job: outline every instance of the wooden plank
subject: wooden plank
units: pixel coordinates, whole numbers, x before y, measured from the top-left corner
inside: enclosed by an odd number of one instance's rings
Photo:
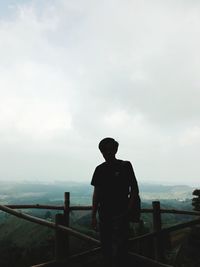
[[[62,231],[66,233],[70,233],[72,235],[76,237],[92,243],[98,245],[100,245],[100,241],[86,235],[70,228],[65,226],[57,225],[55,223],[47,221],[43,219],[40,219],[36,217],[22,213],[23,212],[13,210],[9,208],[4,206],[5,205],[0,205],[0,210],[2,210],[19,218],[45,226],[46,226],[53,229],[57,229]]]
[[[152,201],[153,209],[153,231],[156,232],[157,232],[157,234],[154,241],[155,255],[155,259],[158,260],[162,261],[164,257],[163,254],[164,256],[162,237],[161,229],[162,227],[161,217],[160,206],[160,202],[158,201],[154,201],[153,203]]]
[[[80,210],[84,211],[88,210],[92,210],[92,206],[83,206],[79,205],[81,206],[70,206],[70,211],[82,211]],[[146,209],[141,209],[141,212],[144,213],[152,213],[153,211],[153,209],[148,209],[144,208]]]
[[[131,244],[132,243],[137,242],[141,240],[147,239],[151,239],[157,235],[157,233],[156,232],[153,232],[149,233],[135,237],[129,239],[129,243]]]
[[[200,224],[200,218],[187,222],[180,224],[175,225],[168,228],[166,228],[162,229],[163,234],[164,233],[168,233],[171,232],[185,228],[190,227],[195,225]]]
[[[20,218],[36,223],[55,229],[57,229],[66,233],[69,233],[77,237],[89,242],[92,242],[97,245],[100,245],[100,241],[83,234],[79,233],[79,232],[69,228],[70,227],[65,227],[60,225],[56,225],[56,224],[36,217],[25,214],[20,211],[16,211],[10,208],[12,207],[17,209],[18,208],[32,208],[57,209],[64,210],[65,212],[65,207],[61,206],[57,206],[41,205],[37,204],[35,205],[0,205],[0,210],[2,210]],[[198,219],[192,220],[192,221],[180,224],[167,228],[161,230],[156,232],[150,233],[133,239],[129,241],[132,242],[136,241],[140,239],[151,238],[154,236],[158,236],[162,233],[168,233],[198,224],[200,224],[200,218]],[[176,210],[168,210],[160,209],[160,213],[170,213],[183,214],[199,216],[200,212],[195,212]],[[92,208],[89,206],[75,206],[73,207],[69,207],[69,210],[81,210],[89,210]],[[142,209],[142,212],[146,212],[151,213],[153,209]],[[55,261],[51,261],[53,262],[49,262],[49,264],[55,264]]]
[[[161,209],[161,211],[160,209],[161,213],[174,214],[187,215],[196,216],[200,216],[200,212],[190,211],[181,210],[169,209],[165,210],[167,209]]]
[[[133,259],[133,265],[131,266],[135,266],[150,267],[173,267],[173,266],[159,262],[154,260],[138,254],[131,252],[129,252],[130,257]]]
[[[81,259],[92,255],[92,256],[99,253],[101,249],[101,247],[96,247],[98,248],[94,248],[81,253],[70,256],[69,258],[70,262],[72,260],[76,260],[77,258]]]
[[[51,261],[39,264],[31,266],[32,267],[59,267],[57,266],[61,267],[63,264],[62,262],[60,266],[60,263],[58,266],[58,262],[54,260],[52,261]]]
[[[73,262],[77,260],[77,259],[81,260],[85,260],[83,259],[86,258],[86,257],[95,255],[99,253],[101,248],[99,247],[88,250],[84,252],[70,256],[69,259],[61,260],[57,261],[55,260],[39,264],[32,266],[33,267],[52,267],[57,266],[61,267],[62,266],[66,266],[70,265],[70,262]]]
[[[171,232],[179,230],[196,225],[200,224],[200,218],[197,219],[193,220],[192,220],[188,222],[180,224],[175,225],[170,227],[164,228],[160,231],[158,232],[153,232],[142,235],[137,237],[131,238],[129,239],[129,243],[135,242],[139,241],[143,239],[150,239],[156,236],[161,232],[163,233],[161,234],[166,234]]]
[[[63,221],[65,226],[68,227],[69,227],[70,221],[70,194],[69,192],[65,192],[64,195],[64,221]],[[66,245],[66,249],[67,257],[69,256],[69,232],[66,236],[65,245]]]
[[[18,204],[20,205],[3,205],[9,208],[16,209],[41,209],[60,210],[64,210],[64,207],[59,205],[58,206],[54,205],[43,205],[39,204],[31,205],[24,205]],[[169,209],[160,209],[160,212],[163,213],[171,213],[176,214],[200,216],[200,212],[190,211],[181,210]],[[92,206],[72,206],[68,209],[70,209],[70,211],[83,211],[92,210]],[[153,211],[153,209],[141,209],[141,213],[152,213]]]
[[[62,206],[48,205],[44,205],[36,204],[34,205],[4,205],[7,207],[13,209],[44,209],[59,210],[64,210],[64,207]]]
[[[160,212],[163,213],[170,213],[175,214],[196,216],[200,216],[200,212],[190,211],[181,210],[171,209],[160,209]],[[92,207],[90,206],[71,206],[70,208],[70,212],[71,210],[74,211],[81,211],[92,210]],[[153,213],[153,209],[141,209],[141,213]]]
[[[64,233],[57,229],[55,231],[55,259],[56,261],[60,260],[65,259],[69,256],[69,243],[68,234],[62,234]],[[67,226],[67,222],[66,222],[64,214],[56,214],[56,225],[60,225]]]
[[[83,211],[92,210],[92,206],[70,206],[70,211]]]

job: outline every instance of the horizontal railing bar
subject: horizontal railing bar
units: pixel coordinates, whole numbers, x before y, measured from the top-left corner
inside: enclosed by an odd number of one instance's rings
[[[59,210],[64,210],[64,206],[60,206],[48,205],[42,205],[38,204],[32,205],[34,204],[28,205],[22,205],[18,204],[20,205],[5,205],[5,206],[10,208],[13,209],[32,209],[32,208],[36,209],[34,208],[39,209],[44,209]]]
[[[74,211],[79,210],[92,210],[92,206],[70,206],[70,210]],[[144,213],[152,213],[153,211],[153,209],[141,209],[141,212]]]
[[[178,230],[180,230],[184,228],[190,227],[195,225],[200,224],[200,218],[198,219],[197,219],[187,222],[180,224],[175,225],[167,228],[163,228],[160,232],[164,233],[163,234]]]
[[[35,209],[41,209],[64,210],[64,206],[44,205],[36,204],[34,205],[0,205],[0,210],[8,213],[31,222],[39,224],[47,227],[65,232],[70,234],[76,237],[84,240],[90,242],[99,246],[100,245],[100,241],[93,238],[85,234],[83,234],[77,231],[65,226],[59,225],[55,223],[26,214],[19,211],[13,209]],[[169,233],[173,231],[181,230],[181,229],[193,226],[193,225],[200,224],[200,218],[191,221],[179,224],[166,228],[161,229],[160,231],[154,232],[149,233],[144,235],[129,239],[129,243],[130,243],[145,239],[149,239],[157,236]],[[179,210],[173,209],[162,209],[159,211],[163,214],[165,213],[185,215],[200,216],[200,212]],[[151,259],[145,257],[137,254],[131,253],[131,254],[144,262],[149,263],[151,264],[148,266],[163,267],[171,267],[171,266],[156,262]],[[83,257],[90,254],[97,252],[100,248],[99,247],[76,255],[71,256],[70,259],[75,259],[78,257]],[[71,206],[68,211],[85,210],[91,210],[93,206]],[[149,209],[141,209],[141,213],[152,213],[154,209]],[[45,264],[55,264],[55,260],[48,263],[44,263],[44,265],[35,265],[38,266],[45,266]]]
[[[60,210],[64,210],[64,206],[60,205],[59,206],[51,205],[42,205],[38,204],[32,205],[34,204],[29,205],[23,204],[24,205],[18,204],[20,205],[3,205],[5,206],[14,209],[43,209]],[[187,215],[200,216],[200,212],[193,211],[189,211],[172,209],[160,209],[161,214],[162,213],[166,213]],[[92,210],[92,206],[70,206],[69,210],[72,211],[79,211],[83,210],[87,211],[88,210]],[[154,209],[150,209],[146,208],[145,209],[141,209],[141,213],[152,213]]]
[[[100,252],[101,248],[102,247],[98,247],[96,248],[95,248],[85,251],[81,253],[76,254],[69,257],[69,260],[76,260],[74,259],[90,256]]]
[[[200,216],[200,212],[190,211],[181,210],[171,209],[160,209],[161,213],[170,213],[174,214],[187,215]]]
[[[163,234],[169,233],[173,231],[180,230],[184,228],[185,228],[198,224],[200,224],[200,218],[198,219],[197,219],[187,222],[183,223],[168,227],[169,228],[164,228],[157,232],[153,232],[142,235],[137,237],[131,238],[129,239],[129,243],[130,243],[142,240],[143,239],[149,239],[158,235]]]
[[[99,253],[100,249],[100,247],[96,247],[98,248],[94,248],[90,250],[77,254],[70,256],[69,259],[62,260],[58,261],[55,261],[55,260],[43,263],[42,263],[35,265],[31,266],[34,267],[49,267],[47,266],[52,267],[57,266],[61,267],[62,266],[66,266],[66,264],[69,264],[72,260],[72,262],[78,258],[79,259],[81,259],[85,257],[86,256],[92,255],[98,253]]]
[[[87,210],[92,210],[92,206],[70,206],[69,210],[72,211],[78,211],[81,210],[79,211],[84,210],[86,211]]]
[[[129,239],[129,243],[130,243],[142,240],[143,239],[149,239],[155,237],[157,234],[157,232],[153,232],[149,233],[135,237]]]
[[[171,265],[165,264],[154,260],[150,258],[148,258],[144,256],[131,252],[129,252],[130,257],[131,256],[136,260],[138,261],[136,262],[140,264],[140,266],[157,267],[174,267]],[[135,261],[134,262],[135,264]],[[146,264],[148,265],[145,265]]]
[[[141,211],[141,213],[152,213],[153,211],[153,209],[147,208],[142,208]]]
[[[12,210],[10,207],[2,205],[0,205],[0,209],[13,215],[27,220],[33,222],[46,226],[51,228],[58,229],[68,232],[77,237],[80,238],[90,241],[91,241],[97,244],[101,244],[99,243],[101,242],[88,236],[80,233],[67,227],[61,226],[59,224],[59,226],[54,223],[46,221],[47,220],[40,219],[30,215],[25,214],[21,212]],[[195,225],[200,223],[200,219],[196,219],[189,222],[184,223],[169,227],[170,228],[165,228],[160,231],[160,232],[165,233],[174,231],[188,227]],[[157,235],[159,233],[157,232],[154,232],[130,239],[129,242],[133,242],[146,238],[152,238],[152,237]]]
[[[40,219],[36,217],[22,213],[23,212],[16,211],[2,205],[0,205],[0,209],[6,212],[15,216],[32,222],[55,229],[64,231],[65,232],[69,233],[74,236],[78,238],[82,239],[86,241],[92,242],[97,245],[100,245],[100,241],[88,236],[70,228],[65,226],[54,224],[56,223],[45,221],[47,220],[41,219]]]
[[[200,216],[200,212],[190,211],[181,210],[171,209],[160,209],[161,213],[172,213],[176,214],[189,215]],[[92,208],[92,206],[72,206],[71,205],[70,210],[91,210]],[[141,211],[141,213],[152,213],[153,211],[153,209],[147,208],[142,208]]]
[[[38,209],[45,209],[60,210],[64,210],[64,206],[59,205],[59,206],[52,205],[48,205],[34,204],[36,205],[30,204],[31,205],[27,204],[12,204],[14,205],[10,204],[12,205],[3,205],[5,206],[14,209],[29,209],[33,208]],[[72,211],[90,210],[92,210],[92,206],[70,206],[69,210]],[[153,210],[151,209],[141,209],[141,212],[144,213],[152,213]]]
[[[173,267],[173,266],[159,262],[147,257],[131,252],[129,252],[129,255],[134,258],[134,264],[136,259],[138,265],[138,263],[142,266],[144,266],[144,264],[147,264],[148,267]],[[56,261],[52,261],[36,265],[32,266],[33,267],[45,267],[52,266],[50,267],[58,266],[59,263],[59,266],[66,266],[63,264],[70,264],[70,259],[73,259],[73,255],[69,260],[65,260],[57,262]],[[97,247],[95,251],[98,252],[99,249]],[[78,254],[79,255],[75,255],[78,256],[80,255],[81,258],[82,254]]]
[[[157,232],[151,232],[149,233],[135,237],[129,239],[129,242],[134,241],[136,241],[144,239],[149,239],[156,236]]]
[[[57,267],[58,266],[58,262],[54,260],[50,261],[42,263],[35,265],[30,266],[32,267]],[[60,267],[64,265],[61,263],[65,263],[66,266],[66,261],[60,263],[59,261],[59,265]]]

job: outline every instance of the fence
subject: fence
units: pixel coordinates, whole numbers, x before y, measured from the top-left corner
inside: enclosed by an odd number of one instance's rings
[[[33,267],[54,266],[64,266],[71,261],[78,259],[83,259],[100,252],[100,241],[85,234],[79,232],[69,227],[70,211],[81,211],[91,210],[92,206],[70,206],[70,193],[65,191],[64,196],[64,206],[40,205],[0,205],[0,210],[31,222],[39,224],[50,228],[55,229],[55,259],[52,261],[37,265]],[[154,259],[131,252],[129,253],[140,266],[157,267],[171,267],[171,266],[163,263],[164,253],[163,241],[169,233],[199,224],[200,224],[200,217],[196,219],[166,228],[162,228],[161,214],[168,213],[187,215],[200,216],[200,212],[177,210],[172,209],[172,210],[161,209],[159,200],[152,202],[152,209],[142,209],[141,213],[151,213],[153,217],[153,232],[129,239],[130,246],[139,241],[144,241],[146,242],[150,240],[154,245]],[[71,256],[69,256],[69,234],[98,246],[97,247],[79,254]],[[29,208],[57,210],[63,211],[63,214],[56,214],[55,223],[26,214],[14,209],[31,209]]]

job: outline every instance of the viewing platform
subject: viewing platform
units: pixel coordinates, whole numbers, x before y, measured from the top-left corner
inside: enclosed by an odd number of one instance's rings
[[[100,241],[93,237],[80,232],[70,227],[70,211],[89,211],[93,208],[90,206],[70,206],[70,193],[66,192],[64,195],[64,204],[60,206],[40,205],[0,205],[0,210],[22,219],[51,228],[55,230],[55,254],[52,261],[41,263],[31,266],[34,267],[53,266],[60,267],[64,266],[73,267],[91,267],[89,266],[103,267],[101,254]],[[137,267],[170,267],[175,266],[179,267],[178,262],[181,253],[177,253],[177,260],[173,265],[167,264],[166,253],[166,247],[169,247],[171,242],[171,234],[188,228],[191,235],[197,233],[198,238],[190,240],[190,244],[192,241],[199,249],[200,241],[200,211],[199,207],[200,199],[200,190],[195,190],[193,194],[196,196],[193,200],[194,211],[190,211],[162,209],[161,210],[159,201],[152,202],[152,209],[142,209],[141,213],[148,213],[152,215],[152,219],[153,231],[149,233],[143,234],[129,239],[129,266]],[[34,216],[29,215],[17,210],[22,209],[34,209],[45,209],[63,211],[55,215],[55,222],[51,222]],[[179,224],[163,228],[161,215],[166,213],[171,214],[189,215],[195,217],[192,220]],[[83,252],[71,255],[69,252],[70,244],[70,236],[83,240],[86,244],[86,248]],[[87,249],[88,245],[89,244],[93,246],[91,249]],[[179,251],[184,250],[182,246]]]

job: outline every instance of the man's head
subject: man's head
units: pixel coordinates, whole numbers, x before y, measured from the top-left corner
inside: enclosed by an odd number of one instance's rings
[[[99,148],[103,156],[106,161],[111,161],[115,159],[115,154],[117,153],[118,147],[119,146],[118,142],[113,139],[113,138],[108,137],[103,139],[102,139],[99,144]]]

